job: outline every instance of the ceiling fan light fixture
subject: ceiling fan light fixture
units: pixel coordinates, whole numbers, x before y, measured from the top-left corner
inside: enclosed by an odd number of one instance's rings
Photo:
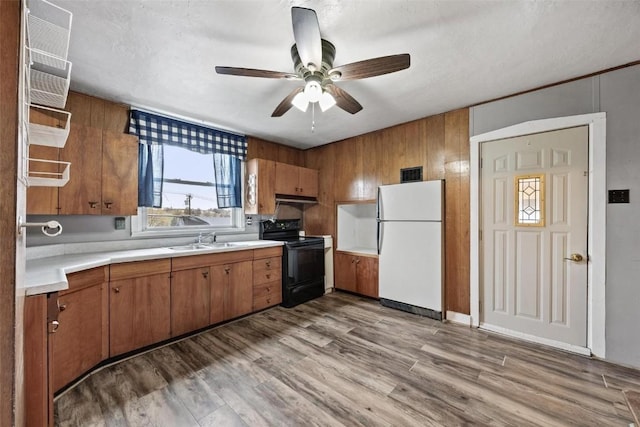
[[[319,82],[315,81],[316,80],[312,80],[307,82],[304,89],[304,94],[307,100],[312,103],[318,102],[320,100],[322,93],[322,88]]]
[[[336,100],[335,99],[329,92],[325,91],[324,91],[321,96],[319,100],[319,105],[322,111],[323,112],[324,112],[329,109],[336,104]]]
[[[306,111],[308,107],[309,103],[306,96],[305,96],[304,92],[300,92],[293,98],[291,102],[293,106],[294,106],[303,112],[307,112]]]

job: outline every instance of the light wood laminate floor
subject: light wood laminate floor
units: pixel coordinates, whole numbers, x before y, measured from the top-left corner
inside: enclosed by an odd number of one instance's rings
[[[291,309],[277,307],[118,363],[98,371],[58,398],[55,405],[56,424],[63,426],[365,426],[493,425],[536,426],[574,425],[585,426],[628,426],[635,421],[629,405],[640,396],[640,371],[525,343],[454,324],[446,324],[379,306],[377,302],[338,292]]]

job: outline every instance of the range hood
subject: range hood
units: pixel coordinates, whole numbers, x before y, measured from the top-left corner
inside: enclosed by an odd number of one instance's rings
[[[311,204],[318,204],[317,198],[313,197],[300,196],[280,194],[276,194],[275,197],[276,202],[287,203]]]

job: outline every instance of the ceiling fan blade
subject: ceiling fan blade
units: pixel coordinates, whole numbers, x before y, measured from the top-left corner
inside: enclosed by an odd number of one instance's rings
[[[249,77],[274,78],[299,79],[299,77],[295,74],[283,72],[264,70],[257,69],[243,68],[220,66],[216,66],[215,69],[217,74],[231,75]]]
[[[369,59],[333,68],[329,73],[339,72],[341,76],[339,80],[351,80],[360,79],[382,75],[399,71],[410,67],[410,54],[399,54]]]
[[[342,109],[352,114],[356,113],[363,109],[362,105],[357,102],[354,98],[345,91],[337,86],[330,83],[325,85],[325,90],[331,94],[336,101],[336,105]]]
[[[297,48],[302,64],[306,67],[311,63],[319,70],[322,64],[322,45],[318,19],[315,11],[311,9],[298,7],[292,7],[291,11],[294,36]]]
[[[294,97],[299,93],[303,91],[304,87],[296,87],[290,94],[285,97],[272,113],[271,117],[280,117],[285,113],[293,106],[292,102]]]

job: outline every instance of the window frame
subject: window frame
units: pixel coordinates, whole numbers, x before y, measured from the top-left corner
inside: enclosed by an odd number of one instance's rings
[[[242,159],[240,168],[241,176],[241,194],[242,206],[238,208],[232,208],[232,216],[231,214],[232,224],[230,227],[209,226],[180,226],[172,227],[150,228],[147,225],[147,207],[138,207],[138,215],[131,215],[131,233],[132,237],[173,237],[190,236],[200,233],[223,232],[234,233],[245,232],[245,226],[244,204],[245,196],[245,169],[246,161]]]

